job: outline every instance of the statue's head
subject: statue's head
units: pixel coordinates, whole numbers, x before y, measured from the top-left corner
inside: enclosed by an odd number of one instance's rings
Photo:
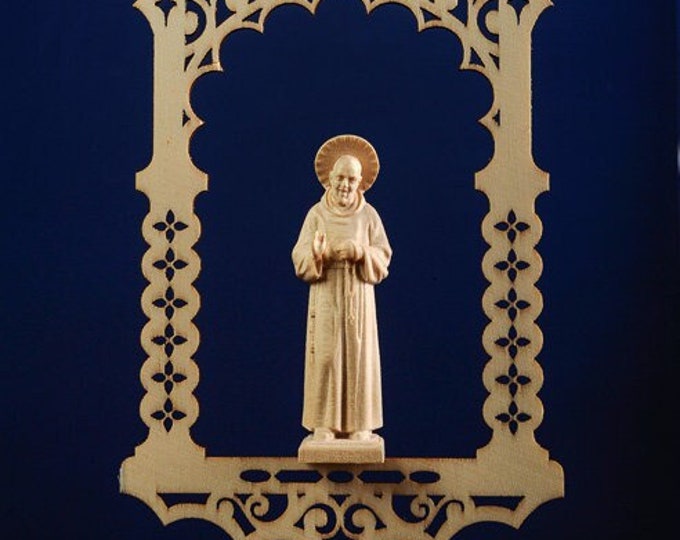
[[[339,135],[328,140],[321,146],[316,155],[314,164],[317,177],[324,187],[332,192],[332,187],[333,176],[338,175],[342,169],[344,174],[356,177],[359,181],[352,191],[355,197],[357,192],[364,192],[370,189],[378,174],[379,164],[377,153],[371,144],[361,137],[354,135]]]
[[[361,162],[355,157],[346,153],[338,158],[329,174],[329,190],[331,198],[334,204],[343,207],[347,207],[353,205],[357,198],[357,193],[361,184],[362,178],[362,169]]]

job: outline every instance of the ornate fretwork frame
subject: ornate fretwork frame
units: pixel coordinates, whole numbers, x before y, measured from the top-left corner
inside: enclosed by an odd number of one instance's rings
[[[200,236],[200,222],[193,209],[196,196],[207,188],[207,175],[195,166],[189,153],[191,136],[201,123],[190,105],[191,85],[204,73],[220,70],[219,47],[233,31],[247,28],[262,31],[266,17],[275,7],[294,3],[314,12],[320,0],[137,0],[134,5],[148,18],[154,37],[153,157],[149,165],[137,174],[137,188],[148,196],[150,208],[141,228],[149,247],[142,260],[142,271],[149,284],[142,296],[142,307],[149,320],[141,332],[141,343],[148,356],[140,371],[145,394],[140,405],[140,416],[148,428],[148,437],[122,465],[120,473],[121,491],[145,501],[165,524],[184,518],[205,518],[223,529],[233,538],[356,538],[361,536],[387,538],[450,537],[468,524],[493,520],[518,527],[539,504],[564,496],[563,470],[535,440],[534,433],[543,419],[543,406],[537,395],[544,380],[537,358],[544,340],[536,321],[542,310],[542,297],[535,285],[543,269],[536,247],[542,235],[542,224],[534,209],[537,196],[548,189],[548,174],[537,167],[532,157],[531,122],[531,34],[538,17],[551,3],[547,0],[362,0],[368,13],[386,3],[402,4],[414,14],[419,29],[446,28],[460,39],[464,50],[461,68],[481,72],[493,87],[493,104],[480,122],[492,133],[494,154],[487,167],[475,174],[475,187],[488,196],[489,210],[481,225],[488,248],[481,265],[489,284],[481,301],[490,321],[481,338],[489,359],[483,371],[483,383],[489,394],[483,406],[483,418],[493,432],[490,441],[471,459],[389,459],[381,465],[321,466],[299,464],[295,458],[205,457],[205,450],[193,441],[189,431],[199,415],[195,392],[200,372],[193,358],[199,344],[199,332],[193,322],[201,302],[194,284],[202,262],[193,248]]]

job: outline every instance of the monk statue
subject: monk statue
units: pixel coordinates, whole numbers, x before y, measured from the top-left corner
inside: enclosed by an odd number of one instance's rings
[[[364,463],[384,461],[384,442],[374,431],[382,426],[382,408],[380,360],[374,286],[387,277],[392,251],[379,215],[365,199],[365,194],[377,177],[379,166],[377,154],[369,142],[355,135],[342,135],[330,139],[321,146],[315,158],[315,173],[325,189],[322,199],[309,210],[292,253],[296,276],[310,284],[306,341],[303,415],[302,425],[313,433],[304,439],[298,451],[299,460],[306,462]]]

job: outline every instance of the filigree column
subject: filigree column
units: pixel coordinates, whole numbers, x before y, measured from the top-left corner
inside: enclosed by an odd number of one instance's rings
[[[141,380],[146,392],[140,407],[140,415],[149,428],[148,440],[137,449],[138,453],[152,452],[154,448],[167,447],[181,449],[180,456],[193,453],[202,457],[202,450],[193,443],[189,431],[198,416],[198,403],[193,394],[200,373],[193,357],[199,345],[199,331],[192,322],[199,308],[200,298],[192,284],[200,272],[200,259],[193,247],[200,235],[200,222],[194,211],[195,196],[207,188],[207,176],[194,166],[189,154],[189,138],[184,111],[188,102],[189,77],[183,67],[183,52],[185,45],[185,16],[180,2],[157,2],[143,0],[135,4],[146,15],[154,35],[153,157],[149,166],[137,174],[137,188],[148,196],[150,208],[142,226],[143,235],[149,247],[142,260],[142,271],[149,283],[142,296],[142,307],[149,320],[141,332],[141,344],[148,357],[141,368]]]
[[[149,438],[137,451],[144,452],[156,447],[181,449],[180,454],[202,456],[204,450],[193,443],[189,431],[198,416],[198,403],[193,394],[198,382],[199,369],[192,358],[199,345],[199,331],[192,322],[199,308],[201,298],[192,284],[200,272],[200,259],[193,247],[200,237],[200,221],[193,211],[196,195],[207,189],[207,176],[194,165],[190,155],[190,138],[202,122],[193,111],[190,100],[193,83],[204,73],[220,70],[219,48],[223,40],[234,30],[248,28],[262,31],[264,18],[273,8],[285,3],[302,5],[313,11],[318,1],[294,0],[283,2],[267,0],[138,0],[134,5],[146,16],[154,35],[153,156],[150,165],[137,174],[137,188],[149,197],[150,209],[142,227],[144,237],[150,246],[142,261],[142,270],[149,283],[142,297],[142,307],[149,320],[142,332],[141,341],[148,358],[141,368],[141,380],[146,392],[140,407],[141,418],[149,428]]]
[[[548,174],[535,165],[532,154],[531,123],[531,32],[540,13],[551,4],[546,0],[508,0],[499,2],[499,9],[491,17],[491,26],[498,34],[500,65],[494,81],[495,111],[490,128],[494,136],[495,146],[493,158],[487,167],[476,175],[476,187],[487,195],[490,209],[482,224],[483,235],[490,247],[482,262],[483,273],[490,283],[482,299],[484,311],[491,321],[483,333],[483,344],[490,357],[483,374],[484,383],[490,394],[484,406],[484,419],[493,430],[492,441],[478,454],[488,456],[501,451],[506,461],[537,454],[526,449],[537,447],[533,432],[542,421],[543,409],[537,394],[543,382],[542,370],[536,359],[542,347],[543,337],[536,321],[543,307],[542,297],[535,285],[542,273],[542,262],[536,248],[542,234],[542,225],[535,211],[535,199],[548,188]]]

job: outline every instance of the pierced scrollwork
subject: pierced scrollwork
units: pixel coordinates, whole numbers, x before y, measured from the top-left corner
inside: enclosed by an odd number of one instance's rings
[[[386,524],[380,517],[377,511],[367,504],[355,502],[348,502],[351,496],[343,494],[341,495],[330,495],[327,503],[315,503],[305,510],[294,525],[298,529],[315,533],[321,538],[355,538],[365,532],[373,536],[378,532],[386,528]]]
[[[155,424],[161,427],[160,432],[172,437],[181,430],[186,433],[198,414],[196,399],[190,396],[198,381],[198,369],[191,357],[197,345],[197,331],[190,321],[196,311],[198,303],[197,294],[191,284],[196,275],[197,257],[191,248],[197,236],[194,228],[195,220],[186,217],[186,213],[170,208],[161,212],[149,215],[144,224],[144,234],[150,247],[143,261],[144,272],[150,282],[143,295],[143,306],[150,319],[142,333],[142,345],[149,356],[142,368],[142,381],[148,393],[142,401],[142,417],[151,429]]]
[[[414,524],[422,524],[424,533],[435,539],[449,517],[449,513],[453,511],[460,512],[456,519],[460,519],[465,509],[463,501],[443,495],[426,494],[428,495],[394,495],[392,501],[392,508],[395,514],[403,521]]]
[[[221,45],[234,31],[248,29],[263,33],[266,19],[274,9],[284,5],[299,5],[313,14],[321,0],[164,0],[157,2],[150,0],[138,0],[134,5],[145,14],[157,34],[181,31],[183,43],[183,67],[185,84],[190,88],[201,75],[214,71],[222,71],[220,56]],[[409,9],[415,18],[419,31],[435,28],[445,29],[456,35],[462,44],[463,54],[459,68],[479,71],[494,85],[498,77],[500,56],[498,38],[499,0],[361,0],[369,14],[380,7],[389,4],[399,4]],[[202,123],[193,110],[187,93],[181,112],[182,125],[188,139]],[[489,111],[479,122],[493,132],[498,127],[500,106],[495,99]],[[160,11],[164,17],[157,16]]]
[[[482,28],[489,33],[487,19],[495,0],[423,0],[414,2],[407,0],[363,0],[369,13],[377,7],[392,3],[401,4],[410,10],[416,19],[419,32],[433,27],[445,29],[455,34],[459,39],[463,48],[463,58],[460,65],[460,69],[472,69],[480,72],[489,78],[493,78],[498,66],[499,51],[497,42],[488,38],[486,33],[482,32]]]
[[[133,4],[144,14],[154,34],[154,104],[153,159],[137,176],[137,188],[149,197],[150,209],[141,229],[149,246],[142,260],[142,272],[149,282],[142,295],[142,306],[148,320],[141,332],[141,343],[147,355],[139,375],[145,392],[140,405],[140,417],[150,430],[147,438],[121,466],[121,490],[146,502],[165,523],[190,517],[211,520],[233,538],[319,538],[331,540],[367,538],[449,538],[465,526],[481,521],[497,521],[516,527],[541,503],[564,495],[564,478],[561,468],[533,438],[544,414],[538,394],[544,378],[537,359],[544,339],[536,321],[542,310],[542,296],[536,285],[543,268],[537,249],[543,227],[534,209],[535,199],[548,188],[548,175],[533,163],[531,132],[531,33],[538,16],[551,4],[549,0],[361,0],[368,14],[387,4],[403,5],[414,15],[419,30],[441,27],[457,37],[462,45],[461,69],[479,71],[489,82],[494,93],[488,113],[479,121],[493,136],[494,150],[490,163],[475,175],[475,187],[487,195],[490,209],[481,226],[488,248],[481,265],[489,284],[481,300],[488,322],[481,339],[489,356],[481,377],[488,392],[482,416],[491,430],[491,440],[471,459],[393,459],[369,468],[351,464],[344,468],[311,467],[291,458],[210,458],[193,440],[189,430],[198,417],[198,403],[194,394],[200,374],[193,357],[201,340],[193,321],[201,302],[194,284],[202,263],[194,247],[200,236],[200,222],[193,209],[196,196],[207,189],[207,175],[196,167],[190,155],[190,137],[202,123],[191,107],[191,87],[202,74],[221,70],[220,46],[234,31],[248,29],[263,32],[268,14],[282,5],[299,5],[313,14],[320,0],[138,0]]]
[[[230,516],[244,535],[249,535],[257,530],[253,522],[268,523],[276,521],[288,510],[288,498],[287,494],[268,493],[260,494],[244,493],[246,494],[236,494],[232,497],[223,497],[216,501],[216,508],[217,512],[227,511]]]
[[[493,476],[475,476],[476,460],[451,459],[437,460],[437,473],[425,470],[426,459],[390,460],[384,464],[366,468],[359,465],[348,465],[342,469],[314,468],[296,463],[295,458],[248,458],[247,464],[240,458],[208,458],[196,473],[209,475],[198,490],[190,478],[174,484],[175,491],[148,491],[142,498],[163,501],[158,513],[165,524],[188,516],[210,520],[233,538],[277,538],[298,539],[309,538],[358,540],[362,538],[449,538],[464,527],[479,521],[492,519],[517,527],[540,502],[528,492],[521,490],[518,476],[511,490],[495,488]],[[308,478],[317,477],[315,482],[290,482],[292,471],[309,473]],[[519,413],[508,414],[507,424],[522,422]],[[338,472],[346,473],[343,482],[332,481],[339,479]],[[134,492],[141,486],[127,485],[127,489]],[[506,475],[512,478],[513,467],[508,467]],[[242,469],[243,465],[255,466],[255,469]],[[362,477],[377,481],[364,482]],[[395,482],[382,482],[392,477]],[[549,489],[557,489],[555,482]]]

